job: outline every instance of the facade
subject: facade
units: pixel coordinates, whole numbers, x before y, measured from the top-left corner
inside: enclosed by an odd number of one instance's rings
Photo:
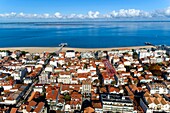
[[[127,97],[117,94],[101,94],[101,98],[103,105],[103,112],[109,111],[112,112],[122,112],[131,113],[135,113],[134,110],[133,103],[129,97]]]
[[[144,96],[144,100],[141,99],[140,102],[141,107],[143,108],[146,113],[161,112],[168,112],[166,113],[170,112],[170,106],[168,101],[165,101],[167,100],[160,95],[158,94],[151,95],[145,94]]]
[[[82,83],[82,94],[90,94],[91,92],[91,80],[89,79],[85,80],[83,80]]]
[[[91,110],[97,113],[114,112],[133,113],[140,112],[144,113],[163,112],[169,112],[170,106],[170,91],[169,78],[170,74],[169,57],[164,51],[153,51],[150,49],[141,49],[133,50],[121,48],[123,49],[119,49],[110,51],[86,52],[76,52],[72,51],[62,52],[55,56],[49,57],[50,53],[46,52],[43,54],[38,54],[40,58],[32,60],[37,54],[30,54],[32,58],[27,58],[27,55],[21,55],[16,58],[10,58],[12,57],[16,57],[16,52],[9,56],[2,57],[0,60],[0,104],[5,106],[4,107],[0,106],[0,110],[4,110],[9,109],[14,111],[27,113],[36,112],[49,113],[53,111],[58,112],[79,112],[80,110],[85,111]],[[158,76],[152,72],[149,68],[151,64],[160,65],[160,70],[164,75]],[[83,103],[87,100],[91,102],[84,110]],[[10,109],[12,105],[17,106],[17,109]],[[139,53],[135,57],[133,56],[134,52]],[[138,101],[136,97],[140,98],[140,102]],[[46,106],[43,102],[47,102]],[[47,105],[48,109],[45,109]]]
[[[73,50],[67,50],[65,56],[67,58],[74,58],[75,56],[75,51]]]

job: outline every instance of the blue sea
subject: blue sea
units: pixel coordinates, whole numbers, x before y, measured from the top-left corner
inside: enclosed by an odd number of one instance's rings
[[[61,43],[68,43],[69,47],[88,48],[102,48],[109,47],[138,46],[142,46],[145,42],[149,42],[153,44],[158,45],[163,44],[170,45],[170,21],[152,21],[154,22],[148,21],[84,21],[86,22],[78,21],[73,21],[71,22],[20,22],[0,23],[0,47],[57,47]]]

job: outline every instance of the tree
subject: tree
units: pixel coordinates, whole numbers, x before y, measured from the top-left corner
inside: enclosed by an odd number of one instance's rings
[[[144,65],[143,68],[144,70],[148,70],[150,68],[146,65]]]
[[[111,84],[112,86],[116,85],[116,81],[112,81]]]
[[[129,72],[131,68],[130,66],[125,66],[127,72]]]
[[[135,52],[135,49],[132,49],[132,52]]]
[[[87,64],[84,64],[84,65],[83,69],[87,69]]]
[[[21,55],[24,55],[29,52],[24,51],[21,51]]]
[[[16,58],[18,61],[20,57],[18,56],[16,56]]]
[[[50,53],[50,57],[52,54],[52,56],[56,56],[57,55],[54,51],[53,53]]]
[[[149,66],[149,70],[153,73],[151,74],[158,76],[162,75],[161,68],[158,64],[152,64]]]
[[[81,56],[82,55],[78,56],[78,59],[81,60]]]
[[[134,59],[138,59],[138,55],[137,52],[133,52],[133,57]]]
[[[40,57],[41,56],[34,56],[34,60],[38,60]]]
[[[131,85],[132,85],[132,81],[129,77],[128,79],[128,84]]]
[[[66,65],[71,66],[71,62],[67,62],[69,63]]]
[[[96,85],[98,85],[100,83],[99,79],[96,79],[92,82]]]
[[[134,81],[134,84],[137,84],[138,82],[138,80],[136,78]]]
[[[156,70],[160,70],[161,67],[157,64],[152,64],[149,66],[149,70],[152,71]]]
[[[8,76],[6,79],[6,81],[13,80],[15,79],[11,76]]]
[[[64,95],[64,100],[66,101],[70,101],[71,100],[71,96],[69,94],[65,94],[67,95]]]
[[[4,90],[4,89],[1,85],[0,90],[0,95]]]
[[[126,53],[123,53],[123,55],[128,55],[128,52],[124,52]]]

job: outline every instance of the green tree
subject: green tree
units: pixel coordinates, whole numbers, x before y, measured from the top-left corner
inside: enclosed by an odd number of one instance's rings
[[[157,64],[152,64],[149,66],[149,70],[152,71],[156,70],[160,70],[161,67]]]
[[[50,57],[52,54],[52,56],[56,56],[57,55],[54,51],[53,53],[50,53]]]
[[[29,52],[24,51],[21,51],[21,55],[24,55]]]
[[[6,79],[6,81],[13,80],[15,79],[11,76],[8,76]]]
[[[86,69],[87,69],[87,64],[85,63],[83,68]]]
[[[69,94],[65,94],[67,95],[64,95],[64,100],[66,101],[70,101],[71,100],[71,96]]]
[[[129,77],[128,79],[128,84],[131,85],[132,85],[132,81]]]
[[[133,52],[133,57],[134,59],[138,59],[138,55],[137,52]]]
[[[41,56],[34,56],[34,60],[38,60],[40,57]]]
[[[20,57],[18,56],[16,56],[16,58],[18,61]]]
[[[148,70],[150,68],[146,65],[144,65],[143,68],[144,70]]]
[[[111,84],[112,86],[116,85],[116,81],[112,81]]]
[[[158,76],[162,75],[161,68],[158,64],[152,64],[149,66],[149,70],[153,73],[151,74]]]
[[[78,59],[81,60],[81,56],[82,55],[78,56]]]
[[[98,85],[100,82],[100,80],[98,79],[96,79],[92,82],[96,85]]]
[[[134,84],[137,84],[138,82],[138,80],[136,78],[134,81]]]
[[[132,49],[132,52],[135,52],[135,49]]]

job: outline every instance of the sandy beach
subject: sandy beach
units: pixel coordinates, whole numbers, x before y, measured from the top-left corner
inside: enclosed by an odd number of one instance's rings
[[[26,51],[32,53],[41,53],[45,51],[46,52],[54,52],[58,50],[60,48],[58,47],[12,47],[10,48],[0,48],[0,50],[8,50],[13,51],[17,50]],[[154,46],[134,46],[132,47],[120,47],[106,48],[77,48],[65,47],[61,50],[63,51],[72,50],[81,52],[90,51],[99,51],[97,50],[105,51],[105,50],[107,51],[117,49],[131,49],[146,48],[150,48]]]

